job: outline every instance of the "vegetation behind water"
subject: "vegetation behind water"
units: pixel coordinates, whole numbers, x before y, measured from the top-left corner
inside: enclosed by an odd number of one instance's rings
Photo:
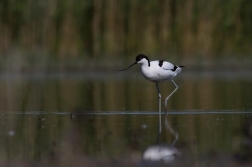
[[[84,0],[86,1],[74,0],[70,1],[64,0],[54,0],[48,1],[42,0],[36,1],[18,0],[20,1],[6,0],[0,1],[0,58],[1,68],[8,68],[8,65],[21,69],[27,66],[34,66],[44,68],[55,66],[63,69],[68,66],[76,68],[93,67],[95,61],[100,61],[100,65],[109,67],[116,62],[120,64],[120,61],[128,60],[132,61],[135,55],[141,52],[153,56],[153,59],[159,57],[177,62],[184,61],[207,65],[209,61],[212,66],[216,60],[225,62],[223,64],[231,63],[236,63],[237,60],[242,61],[249,66],[251,61],[252,41],[252,1],[248,0],[225,0],[199,1],[191,0],[183,1],[171,0],[167,1],[163,0],[155,1],[133,0]]]

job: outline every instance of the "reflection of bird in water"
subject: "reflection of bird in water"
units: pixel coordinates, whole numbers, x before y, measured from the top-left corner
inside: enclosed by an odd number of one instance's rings
[[[152,145],[146,148],[142,156],[143,162],[148,164],[150,162],[162,162],[162,161],[167,164],[170,163],[172,163],[180,153],[179,152],[175,146],[175,144],[178,140],[179,139],[179,135],[171,126],[168,121],[167,115],[166,113],[165,122],[165,126],[167,130],[171,132],[171,133],[174,137],[174,139],[171,145],[167,144],[159,144],[160,141],[159,141],[162,130],[161,131],[161,126],[159,126],[159,130],[157,140],[157,144]],[[161,117],[161,113],[159,113],[159,117]],[[161,121],[161,119],[158,120]]]
[[[179,153],[176,147],[171,146],[164,144],[165,145],[157,144],[156,145],[152,145],[147,148],[143,153],[142,159],[145,161],[150,162],[148,161],[154,162],[158,162],[162,161],[167,164],[173,162],[175,160]]]
[[[178,87],[174,81],[173,82],[173,78],[183,69],[180,68],[185,66],[182,66],[174,65],[169,62],[162,60],[160,60],[150,61],[148,57],[143,54],[140,54],[136,56],[136,61],[131,65],[128,68],[120,70],[118,71],[123,71],[128,69],[134,65],[136,64],[140,64],[141,66],[141,71],[143,75],[146,79],[156,83],[157,91],[158,91],[159,103],[159,112],[161,112],[161,95],[158,84],[160,82],[171,80],[175,86],[176,87],[172,93],[165,99],[165,111],[167,107],[167,102],[170,97],[177,91]]]

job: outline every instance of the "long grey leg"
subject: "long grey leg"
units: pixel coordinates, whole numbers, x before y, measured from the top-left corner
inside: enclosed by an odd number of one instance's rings
[[[161,121],[161,112],[159,112],[159,127],[157,139],[157,143],[159,143],[159,141],[161,134],[162,130]]]
[[[161,112],[161,94],[159,88],[158,83],[156,83],[156,87],[158,92],[159,104],[159,112]]]
[[[167,109],[167,102],[172,95],[177,91],[178,87],[174,81],[172,80],[171,80],[175,86],[176,87],[173,91],[165,100],[165,112]]]
[[[159,103],[159,132],[160,134],[162,129],[161,128],[161,94],[159,88],[158,83],[156,83],[157,91],[158,91]]]

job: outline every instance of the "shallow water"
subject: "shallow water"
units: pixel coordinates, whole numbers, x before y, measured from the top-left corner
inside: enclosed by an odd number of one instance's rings
[[[122,73],[123,72],[99,73],[90,72],[77,74],[75,73],[46,74],[44,73],[36,74],[10,74],[6,73],[0,75],[0,112],[11,112],[15,111],[20,112],[34,111],[59,112],[92,112],[133,111],[137,110],[146,111],[158,111],[158,101],[156,88],[154,83],[145,80],[137,70],[136,72]],[[252,103],[252,73],[244,71],[238,72],[220,72],[210,73],[204,72],[200,73],[188,72],[184,71],[175,78],[175,81],[179,87],[178,91],[173,95],[168,104],[168,110],[239,110],[243,111],[252,109]],[[160,84],[160,89],[163,99],[171,93],[175,86],[169,81]]]
[[[0,155],[0,166],[8,165],[13,166],[21,165],[26,166],[68,166],[72,165],[99,166],[155,166],[155,164],[143,161],[142,156],[146,149],[153,145],[163,145],[175,147],[179,152],[173,161],[168,163],[173,166],[204,166],[208,165],[219,166],[228,166],[251,165],[252,146],[252,75],[248,72],[229,72],[201,73],[185,72],[176,77],[175,81],[180,88],[169,101],[167,116],[163,111],[161,121],[159,123],[158,102],[155,84],[145,81],[140,74],[137,72],[130,75],[126,73],[95,73],[73,74],[1,74],[0,87],[1,91],[0,100],[0,144],[1,148]],[[163,97],[174,89],[173,83],[168,82],[159,84]],[[159,125],[161,122],[161,130]]]

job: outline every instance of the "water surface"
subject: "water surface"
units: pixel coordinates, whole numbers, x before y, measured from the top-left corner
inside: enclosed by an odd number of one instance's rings
[[[73,74],[67,73],[55,74],[1,74],[0,87],[1,91],[0,100],[0,144],[1,148],[0,155],[0,165],[5,166],[15,166],[19,165],[28,166],[68,166],[72,165],[87,166],[146,166],[142,159],[143,152],[152,145],[163,145],[176,148],[179,153],[170,165],[177,166],[204,166],[209,165],[218,166],[241,165],[239,164],[251,165],[252,121],[252,75],[248,72],[227,72],[203,73],[185,72],[176,77],[175,81],[179,88],[169,101],[167,115],[162,111],[161,126],[162,130],[160,134],[157,94],[155,84],[147,81],[137,72],[129,74],[125,73],[92,73]],[[173,84],[169,82],[159,84],[164,99],[174,88]],[[178,140],[174,141],[175,137],[173,131],[177,134]],[[167,126],[169,123],[170,130]]]

